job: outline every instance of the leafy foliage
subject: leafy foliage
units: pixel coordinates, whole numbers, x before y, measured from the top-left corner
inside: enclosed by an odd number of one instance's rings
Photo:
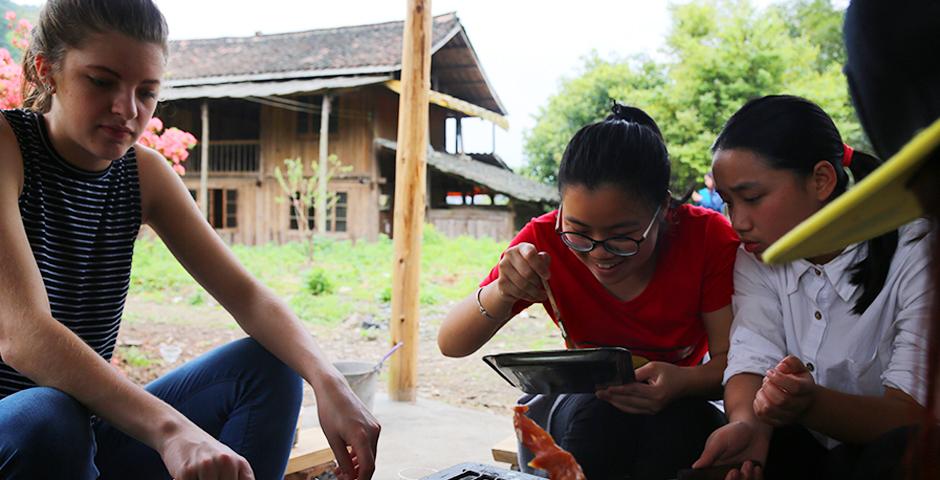
[[[567,141],[582,126],[602,119],[608,112],[611,99],[641,107],[656,119],[664,135],[673,165],[672,190],[681,192],[696,184],[711,163],[710,146],[726,120],[746,101],[764,95],[785,93],[803,96],[821,105],[834,119],[847,142],[864,148],[867,144],[851,106],[841,69],[844,53],[841,43],[841,13],[824,0],[794,0],[762,9],[755,8],[751,0],[698,0],[671,7],[672,25],[666,40],[665,61],[655,61],[644,57],[604,60],[591,52],[577,77],[563,80],[558,91],[539,112],[536,124],[526,137],[527,175],[552,183]]]
[[[321,173],[326,176],[327,183],[338,173],[350,172],[354,168],[350,165],[343,165],[335,154],[330,154],[327,160],[327,172],[320,172],[320,164],[314,161],[310,162],[311,175],[306,176],[305,167],[302,159],[284,159],[284,172],[279,165],[275,167],[274,173],[282,194],[274,199],[279,203],[289,202],[295,212],[298,229],[308,248],[309,260],[313,258],[312,242],[315,230],[310,228],[309,215],[310,209],[324,202],[326,212],[332,212],[338,198],[335,192],[328,191],[322,196],[318,189],[318,183]],[[327,221],[324,219],[316,221]]]

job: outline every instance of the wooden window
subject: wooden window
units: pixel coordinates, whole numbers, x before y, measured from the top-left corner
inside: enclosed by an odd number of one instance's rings
[[[348,192],[336,192],[335,203],[332,208],[328,213],[328,219],[326,229],[329,232],[347,232]],[[295,207],[291,203],[290,208],[290,230],[299,230],[297,214]],[[308,227],[311,231],[316,229],[315,206],[310,206],[307,215]]]
[[[302,96],[297,98],[298,101],[305,103],[313,107],[317,111],[313,112],[297,112],[297,133],[300,135],[311,135],[318,136],[320,132],[322,96]],[[338,132],[338,114],[340,106],[339,98],[334,95],[331,99],[331,108],[329,120],[329,132],[331,135]]]
[[[209,189],[209,214],[208,216],[210,224],[216,229],[230,229],[237,228],[237,208],[238,192],[234,189]]]

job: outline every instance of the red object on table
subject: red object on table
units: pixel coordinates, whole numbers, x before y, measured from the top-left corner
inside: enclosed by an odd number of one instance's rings
[[[524,414],[529,409],[524,405],[518,405],[513,407],[515,412],[513,422],[517,437],[523,445],[535,455],[529,466],[546,471],[549,475],[549,480],[586,480],[585,475],[571,453],[564,450],[557,445],[549,434]]]

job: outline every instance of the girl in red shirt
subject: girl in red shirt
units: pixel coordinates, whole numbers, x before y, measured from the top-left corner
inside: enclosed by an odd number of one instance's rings
[[[480,287],[452,309],[439,332],[439,346],[445,355],[459,357],[475,352],[517,313],[534,303],[542,303],[557,324],[559,320],[548,303],[543,281],[553,290],[562,321],[561,330],[569,347],[622,346],[651,361],[636,371],[637,383],[603,389],[595,394],[565,395],[556,400],[548,427],[557,442],[576,457],[588,478],[670,478],[697,458],[709,433],[724,422],[723,416],[705,400],[720,397],[731,319],[732,272],[738,240],[726,219],[718,213],[673,201],[669,192],[670,162],[658,125],[644,112],[635,108],[616,104],[610,117],[578,131],[565,150],[558,174],[561,203],[559,209],[532,220],[520,231]],[[711,359],[702,363],[707,351]]]

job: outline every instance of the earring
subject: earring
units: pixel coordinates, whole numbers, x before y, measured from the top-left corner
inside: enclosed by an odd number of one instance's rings
[[[56,89],[54,85],[50,83],[43,84],[43,88],[48,94],[53,95],[56,93]]]

